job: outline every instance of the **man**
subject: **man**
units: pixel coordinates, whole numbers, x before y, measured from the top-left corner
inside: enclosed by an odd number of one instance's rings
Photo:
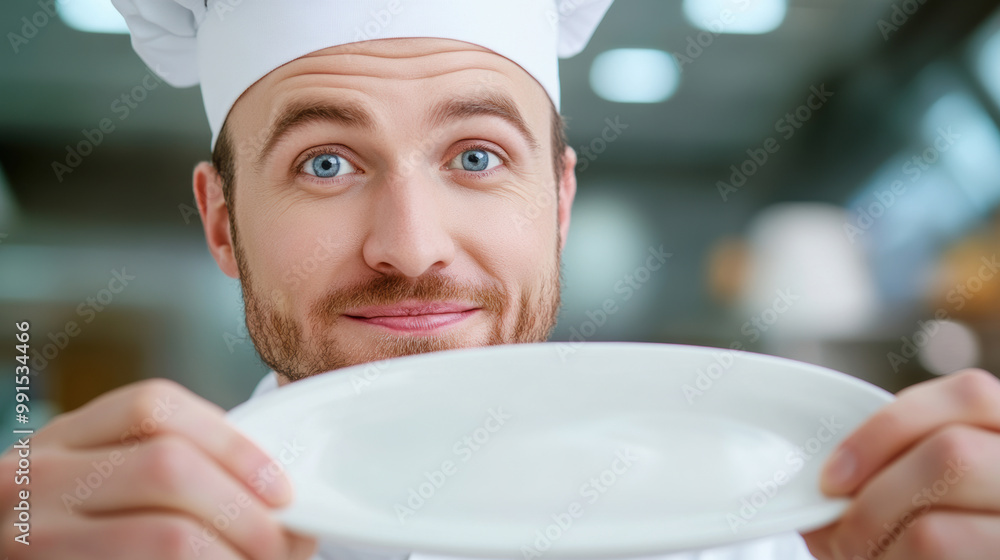
[[[241,280],[249,330],[261,357],[275,371],[257,388],[259,393],[323,371],[393,356],[476,345],[546,340],[559,305],[559,255],[565,241],[575,189],[575,154],[562,140],[554,57],[580,50],[610,2],[519,0],[490,5],[428,0],[404,6],[401,2],[124,0],[117,3],[131,25],[134,45],[148,63],[177,85],[200,80],[213,135],[213,164],[200,163],[194,171],[194,189],[210,250],[223,272]],[[12,545],[13,482],[5,479],[0,489],[5,549],[11,558],[81,559],[160,558],[263,559],[312,558],[317,542],[279,527],[268,512],[292,499],[292,488],[282,476],[267,484],[249,483],[270,459],[226,423],[223,411],[169,382],[150,381],[119,389],[56,419],[36,436],[33,443],[32,545]],[[828,493],[854,496],[852,505],[840,522],[805,536],[816,558],[991,559],[1000,543],[1000,382],[985,372],[967,372],[907,390],[850,437],[828,465],[823,484]],[[810,558],[798,535],[788,535],[711,552],[712,558]],[[388,558],[369,551],[320,542],[318,558]],[[113,470],[87,498],[73,497],[77,483],[99,468]],[[240,500],[240,512],[223,531],[208,530],[221,505]],[[0,462],[2,472],[13,473],[17,458],[9,452]],[[314,254],[309,274],[294,273]],[[942,479],[948,491],[926,493]]]

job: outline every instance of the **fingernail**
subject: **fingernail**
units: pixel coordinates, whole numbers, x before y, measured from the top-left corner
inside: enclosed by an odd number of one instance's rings
[[[845,448],[840,448],[834,454],[828,462],[825,470],[823,479],[825,483],[825,487],[831,491],[836,492],[841,491],[848,487],[856,470],[857,461],[854,453]]]
[[[284,505],[292,500],[294,493],[291,483],[280,464],[275,461],[271,461],[251,476],[248,482],[258,495],[273,506],[280,506]]]
[[[264,490],[269,500],[276,505],[283,505],[292,501],[294,495],[294,491],[291,483],[287,476],[284,472],[281,472],[266,484]]]

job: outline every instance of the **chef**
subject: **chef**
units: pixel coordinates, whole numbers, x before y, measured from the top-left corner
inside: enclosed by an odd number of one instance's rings
[[[403,355],[461,347],[546,340],[556,320],[559,303],[559,267],[576,188],[575,154],[563,137],[557,59],[579,53],[608,8],[611,0],[508,0],[488,3],[451,0],[114,0],[130,26],[134,48],[149,66],[173,86],[200,85],[212,134],[212,160],[194,168],[193,187],[210,252],[224,273],[241,281],[249,332],[262,359],[274,370],[259,383],[255,396],[324,371]],[[427,553],[389,555],[291,533],[273,520],[272,510],[293,500],[293,487],[267,456],[225,422],[224,411],[170,382],[155,379],[123,387],[54,420],[34,438],[31,545],[12,544],[13,481],[0,482],[5,549],[16,559],[300,559],[429,560]],[[823,491],[853,498],[841,521],[807,535],[787,534],[718,549],[663,556],[672,559],[996,559],[1000,534],[1000,381],[984,371],[967,371],[905,390],[845,441],[824,468]],[[0,472],[13,472],[16,458],[8,452],[0,461]],[[85,496],[74,491],[80,480],[100,480]],[[948,491],[919,499],[945,479]]]

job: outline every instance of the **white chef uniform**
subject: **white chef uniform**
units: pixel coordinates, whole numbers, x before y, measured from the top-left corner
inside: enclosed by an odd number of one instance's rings
[[[789,533],[773,537],[746,542],[736,545],[700,551],[649,557],[643,559],[652,560],[815,560],[808,550],[800,535],[796,533]],[[349,547],[326,541],[320,541],[317,554],[311,560],[474,560],[414,552],[408,554],[389,554],[357,547]],[[260,381],[250,397],[252,399],[275,390],[279,389],[275,372],[271,372]]]

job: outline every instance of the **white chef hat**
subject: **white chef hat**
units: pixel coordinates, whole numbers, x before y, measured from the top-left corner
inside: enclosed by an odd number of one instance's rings
[[[212,134],[212,148],[231,108],[244,91],[275,68],[311,52],[337,45],[382,38],[424,37],[449,38],[480,45],[518,64],[543,86],[558,111],[560,95],[557,58],[574,56],[583,49],[613,0],[505,0],[500,3],[483,4],[454,0],[112,0],[129,25],[134,50],[149,67],[171,85],[181,88],[201,83],[202,94]]]

